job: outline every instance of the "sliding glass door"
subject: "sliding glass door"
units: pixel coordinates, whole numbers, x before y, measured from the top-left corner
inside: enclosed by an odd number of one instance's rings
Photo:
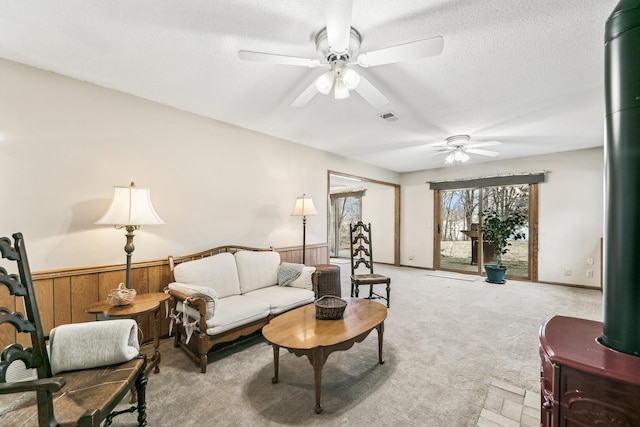
[[[516,212],[524,213],[529,218],[529,185],[524,185],[504,186],[488,187],[483,189],[483,205],[485,210],[489,210],[497,212],[499,216],[504,216]],[[503,258],[503,262],[508,268],[507,273],[512,277],[529,278],[529,224],[522,228],[525,235],[525,240],[510,241],[509,252]]]
[[[440,249],[439,253],[440,267],[443,269],[463,271],[478,272],[477,249],[480,191],[479,189],[460,189],[462,190],[441,191],[439,234]]]
[[[510,242],[509,253],[503,256],[503,262],[508,266],[507,277],[535,280],[533,268],[537,261],[534,256],[536,249],[532,247],[536,242],[529,237],[536,228],[536,215],[531,215],[531,208],[537,213],[537,184],[521,184],[436,191],[436,229],[434,266],[438,269],[479,274],[483,273],[483,264],[492,261],[494,256],[493,246],[483,241],[480,231],[481,212],[489,210],[504,215],[517,211],[525,214],[533,224],[529,223],[523,228],[525,239]]]

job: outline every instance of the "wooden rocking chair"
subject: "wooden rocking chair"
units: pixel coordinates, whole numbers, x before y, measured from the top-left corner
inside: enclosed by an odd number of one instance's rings
[[[22,234],[17,232],[13,236],[15,243],[13,247],[9,238],[0,238],[0,250],[3,258],[17,262],[19,275],[9,273],[0,266],[0,283],[8,288],[10,294],[16,297],[16,307],[22,307],[21,298],[24,303],[24,314],[0,306],[0,325],[9,324],[15,328],[16,341],[26,342],[22,333],[29,333],[31,347],[25,348],[19,343],[9,344],[0,355],[0,425],[78,426],[110,426],[113,417],[122,413],[138,411],[137,421],[139,426],[147,425],[145,396],[147,379],[145,375],[146,357],[140,354],[128,361],[107,366],[97,366],[90,357],[92,348],[82,348],[75,357],[66,358],[65,363],[71,360],[75,363],[84,364],[90,368],[65,371],[58,376],[53,376],[51,361],[55,359],[53,342],[50,357],[45,344],[49,337],[44,334],[38,309]],[[121,411],[113,411],[134,385],[137,396],[137,404]],[[11,380],[14,372],[24,367],[37,375],[37,379]],[[96,327],[97,321],[84,324],[65,325],[55,328],[61,331],[71,326],[87,335],[86,326]],[[122,319],[109,322],[133,322],[131,334],[138,334],[134,321]],[[90,337],[100,344],[100,337],[90,331]],[[104,353],[94,353],[95,360],[104,357]],[[56,331],[56,340],[63,333]],[[53,366],[54,373],[60,367]],[[114,324],[122,328],[125,324]],[[137,353],[134,346],[133,355]]]

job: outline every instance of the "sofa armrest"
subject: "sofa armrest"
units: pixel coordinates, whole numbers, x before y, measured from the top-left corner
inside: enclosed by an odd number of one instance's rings
[[[213,317],[215,306],[208,311],[207,306],[209,303],[202,294],[195,294],[187,289],[176,290],[178,283],[174,282],[165,288],[165,292],[171,296],[172,304],[171,312],[172,322],[169,328],[169,333],[171,336],[171,331],[174,320],[182,322],[187,337],[186,342],[190,341],[192,333],[195,327],[199,329],[201,334],[206,332],[207,327],[206,322],[207,318]],[[197,310],[197,315],[194,315],[184,308],[188,307]],[[177,301],[183,303],[183,310],[177,311]],[[182,317],[179,316],[182,312]]]
[[[218,298],[217,293],[210,287],[177,282],[173,282],[168,285],[169,294],[173,296],[180,301],[187,304],[197,309],[201,317],[207,319],[214,316]]]
[[[190,296],[178,291],[174,290],[168,290],[168,293],[178,301],[188,304],[200,312],[198,313],[206,314],[206,302],[203,298],[195,296],[195,297]]]

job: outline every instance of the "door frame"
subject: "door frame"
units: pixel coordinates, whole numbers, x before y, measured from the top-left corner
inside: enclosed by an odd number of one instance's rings
[[[400,185],[392,183],[364,177],[331,170],[327,170],[327,196],[326,201],[328,209],[327,210],[327,242],[329,242],[330,224],[330,199],[331,175],[359,181],[388,186],[392,187],[394,191],[394,261],[393,265],[400,266]]]

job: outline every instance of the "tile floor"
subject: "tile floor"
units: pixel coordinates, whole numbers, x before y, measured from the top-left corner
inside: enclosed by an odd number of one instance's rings
[[[479,419],[477,423],[477,427],[538,427],[540,424],[540,394],[529,390],[525,390],[500,380],[494,379],[492,382]]]

